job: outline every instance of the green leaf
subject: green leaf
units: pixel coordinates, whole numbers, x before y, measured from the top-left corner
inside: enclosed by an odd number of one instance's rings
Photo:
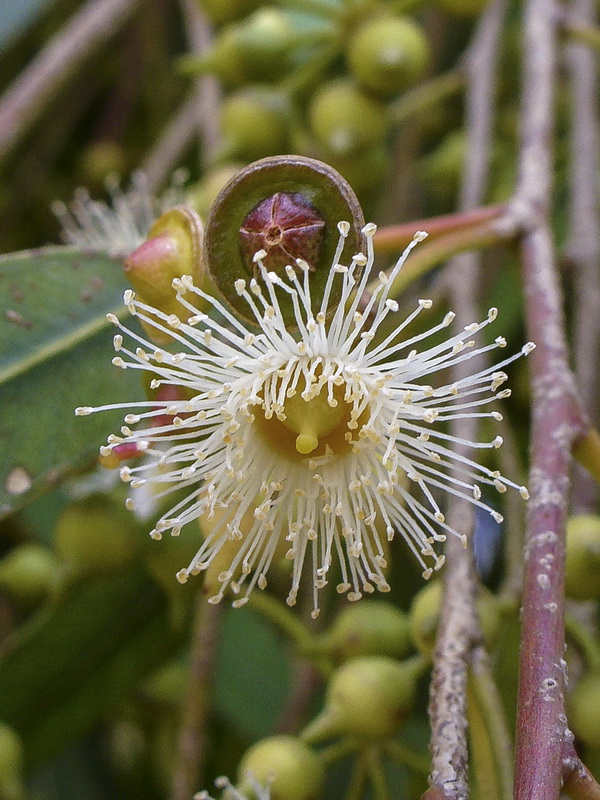
[[[291,687],[291,672],[284,642],[258,614],[248,609],[228,609],[224,618],[216,674],[215,706],[220,715],[234,726],[237,731],[253,739],[264,737],[272,730],[280,714]]]
[[[121,300],[127,285],[119,262],[104,255],[89,255],[67,248],[52,247],[0,257],[0,420],[0,518],[28,502],[58,482],[65,475],[90,463],[109,432],[118,428],[122,415],[120,411],[76,418],[73,410],[80,405],[96,405],[133,399],[141,393],[139,378],[134,373],[116,368],[111,363],[113,326],[106,320],[106,312],[127,315]]]
[[[0,718],[16,729],[23,738],[30,766],[42,763],[57,754],[113,709],[144,675],[159,665],[181,642],[183,631],[175,632],[170,623],[166,597],[140,566],[132,570],[96,579],[75,589],[60,605],[16,632],[4,647],[5,656],[0,660]]]

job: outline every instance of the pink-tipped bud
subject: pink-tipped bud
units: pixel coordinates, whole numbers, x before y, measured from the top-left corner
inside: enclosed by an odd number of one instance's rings
[[[148,304],[161,306],[170,301],[173,292],[171,284],[178,271],[182,260],[182,256],[177,238],[169,233],[163,233],[144,242],[132,253],[127,257],[124,263],[125,275],[136,291]]]
[[[174,279],[191,274],[196,286],[201,285],[204,273],[202,258],[203,227],[201,219],[192,208],[178,206],[164,213],[153,225],[149,233],[149,238],[127,257],[124,263],[125,274],[141,301],[158,309],[168,316],[173,315],[185,322],[191,313],[177,299],[172,284]],[[152,325],[143,324],[152,341],[162,344],[170,341],[170,337]],[[188,298],[193,302],[197,295]]]

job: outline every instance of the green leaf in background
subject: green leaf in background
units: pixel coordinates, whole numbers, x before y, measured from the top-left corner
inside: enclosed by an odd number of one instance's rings
[[[228,609],[224,619],[216,675],[216,689],[215,706],[220,715],[235,727],[237,731],[253,739],[259,739],[272,731],[291,688],[290,665],[284,642],[260,616],[248,609]]]
[[[181,642],[185,630],[175,631],[171,625],[166,597],[140,566],[131,570],[98,579],[75,588],[68,597],[41,619],[36,619],[5,642],[0,660],[0,719],[15,728],[24,739],[30,767],[42,763],[59,753],[113,709],[144,675],[159,665]]]
[[[80,405],[97,405],[130,399],[141,394],[139,379],[134,373],[116,368],[111,364],[113,327],[106,319],[106,313],[125,314],[121,296],[127,285],[119,262],[104,255],[89,255],[66,248],[55,247],[0,256],[0,483],[0,518],[26,503],[56,483],[66,474],[92,460],[97,449],[111,431],[118,429],[123,415],[119,412],[76,418],[73,410]]]

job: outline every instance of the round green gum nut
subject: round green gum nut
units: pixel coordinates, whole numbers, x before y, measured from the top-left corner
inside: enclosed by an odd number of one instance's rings
[[[127,565],[137,558],[140,552],[141,540],[134,518],[120,503],[105,495],[93,495],[68,505],[58,520],[54,536],[54,549],[59,558],[65,562],[70,573],[79,577],[116,571]]]
[[[588,674],[581,678],[567,698],[567,708],[569,724],[574,734],[586,745],[591,748],[600,750],[600,672],[596,671]]]
[[[48,547],[36,542],[27,542],[16,545],[0,562],[0,590],[5,591],[20,608],[27,611],[37,606],[50,595],[57,585],[60,571],[60,564],[55,555]]]
[[[364,148],[381,144],[387,136],[389,122],[385,107],[380,101],[367,95],[350,78],[337,78],[323,85],[315,92],[307,109],[307,115],[310,127],[317,141],[330,152],[339,157],[348,156]]]
[[[364,251],[364,219],[360,205],[351,187],[332,167],[314,159],[293,155],[264,158],[242,169],[221,191],[214,203],[206,224],[204,247],[205,262],[214,284],[239,317],[256,326],[256,321],[248,304],[237,289],[254,278],[262,284],[262,278],[253,257],[261,249],[266,253],[263,262],[266,269],[285,277],[285,266],[289,265],[301,274],[297,259],[308,264],[313,309],[320,306],[340,236],[338,225],[343,221],[349,224],[341,261],[348,264],[356,253]],[[297,324],[292,301],[281,292],[278,300],[286,323],[292,330]],[[334,282],[327,311],[332,314],[340,297],[341,283]],[[355,278],[359,280],[360,264],[355,271]]]
[[[258,8],[263,0],[198,0],[200,6],[208,16],[211,22],[221,25],[229,23],[239,19],[249,14]]]
[[[343,661],[360,656],[377,655],[402,658],[408,654],[412,648],[409,624],[407,615],[392,604],[385,601],[364,599],[359,603],[347,606],[339,613],[330,629],[321,638],[323,648],[337,661]]]
[[[487,5],[490,0],[435,0],[435,4],[444,11],[453,16],[463,18],[473,18],[479,16]]]
[[[350,71],[359,84],[367,90],[386,96],[395,94],[413,85],[423,77],[430,57],[428,43],[420,27],[414,20],[403,16],[381,15],[364,21],[354,31],[348,43],[346,57]]]
[[[289,69],[289,57],[296,41],[296,35],[290,17],[280,9],[274,6],[268,6],[259,9],[239,24],[239,43],[242,61],[249,81],[271,82],[279,80]]]
[[[399,727],[412,711],[416,696],[417,682],[426,662],[419,657],[400,662],[384,656],[364,656],[347,661],[333,673],[327,688],[325,706],[322,712],[301,734],[306,741],[314,743],[338,736],[359,739],[372,742],[385,740],[395,735]]]
[[[587,514],[572,517],[567,521],[566,555],[566,566],[565,589],[567,597],[576,600],[595,600],[600,598],[600,516]]]
[[[441,580],[436,580],[428,583],[415,595],[411,607],[409,617],[410,627],[413,643],[420,653],[427,657],[432,655],[435,645],[443,595],[443,585]],[[492,646],[496,640],[500,624],[500,612],[497,599],[486,587],[481,587],[476,603],[480,622],[485,642],[488,647]]]
[[[224,139],[223,152],[226,157],[252,161],[287,150],[289,138],[289,116],[285,101],[279,93],[251,87],[229,95],[223,102],[221,113],[221,131]]]
[[[254,781],[261,786],[270,785],[270,800],[316,800],[320,797],[324,780],[324,771],[320,758],[311,748],[298,738],[286,735],[277,735],[262,740],[254,745],[244,754],[238,769],[238,786],[244,797],[255,798]]]
[[[5,800],[25,800],[24,776],[24,763],[25,757],[23,745],[19,736],[10,726],[0,722],[0,799]]]

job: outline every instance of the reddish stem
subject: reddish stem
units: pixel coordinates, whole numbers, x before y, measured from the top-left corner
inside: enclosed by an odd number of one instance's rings
[[[392,253],[401,250],[409,244],[417,231],[424,230],[429,234],[430,240],[449,234],[455,233],[501,218],[506,210],[506,204],[500,204],[489,206],[483,206],[470,210],[381,228],[375,233],[374,242],[376,251],[380,253]]]
[[[525,566],[517,722],[515,800],[558,800],[563,777],[563,755],[567,731],[564,709],[564,583],[565,529],[572,444],[586,432],[587,424],[568,364],[559,282],[549,220],[552,186],[553,89],[556,82],[557,16],[554,4],[545,0],[529,0],[524,13],[524,62],[520,164],[520,184],[508,215],[523,231],[521,244],[529,335],[537,346],[530,360],[533,394],[531,445],[530,499],[525,548]]]

